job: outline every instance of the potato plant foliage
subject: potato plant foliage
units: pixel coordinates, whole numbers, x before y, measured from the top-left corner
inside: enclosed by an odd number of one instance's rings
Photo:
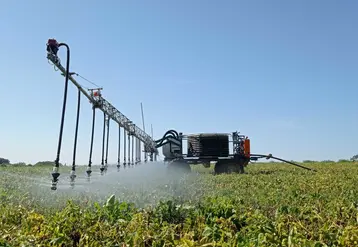
[[[116,184],[106,184],[106,176],[116,176],[115,170],[98,179],[98,183],[87,189],[85,181],[74,189],[69,188],[68,181],[64,181],[55,192],[50,190],[50,167],[41,166],[24,167],[0,166],[0,246],[170,246],[346,246],[358,246],[358,163],[316,163],[304,164],[319,171],[315,173],[283,164],[252,164],[246,169],[247,173],[242,175],[234,174],[213,176],[208,169],[198,166],[193,166],[194,171],[191,175],[154,177],[142,181],[138,179]],[[70,167],[62,167],[60,180],[65,180]],[[83,176],[84,167],[77,173],[78,177]],[[141,169],[139,166],[132,169]]]

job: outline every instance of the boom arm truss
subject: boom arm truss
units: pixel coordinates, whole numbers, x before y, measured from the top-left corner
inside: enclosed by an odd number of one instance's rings
[[[150,136],[137,126],[129,119],[122,113],[118,110],[110,103],[100,95],[96,95],[92,93],[90,94],[84,89],[81,86],[77,81],[73,78],[72,73],[69,73],[69,79],[89,100],[93,105],[95,107],[99,109],[107,115],[111,119],[116,122],[127,131],[128,134],[134,136],[144,143],[144,148],[146,153],[158,154],[158,150],[155,142]],[[61,64],[59,57],[54,53],[51,50],[47,52],[47,58],[66,76],[67,71]]]

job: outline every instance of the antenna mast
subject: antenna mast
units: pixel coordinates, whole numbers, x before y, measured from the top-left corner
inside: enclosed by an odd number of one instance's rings
[[[141,101],[141,110],[142,118],[143,130],[145,133],[145,127],[144,118],[143,105]],[[145,163],[147,162],[147,158],[146,145],[144,148],[145,152],[144,150],[144,161]]]
[[[141,109],[142,119],[143,129],[145,133],[145,129],[144,116],[143,109],[143,105],[141,102]]]
[[[153,139],[153,125],[151,123],[151,135]]]

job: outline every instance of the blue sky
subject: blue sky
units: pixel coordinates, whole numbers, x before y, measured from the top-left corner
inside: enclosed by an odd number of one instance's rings
[[[210,0],[156,1],[80,1],[24,1],[7,1],[0,2],[0,24],[1,34],[0,59],[2,94],[0,98],[1,125],[0,132],[0,156],[8,158],[14,162],[23,161],[31,163],[41,160],[55,160],[61,112],[64,79],[46,60],[46,43],[48,38],[55,38],[59,41],[69,43],[71,50],[71,70],[104,87],[103,96],[135,123],[141,125],[140,102],[143,102],[147,131],[153,123],[155,138],[160,138],[167,129],[174,129],[187,133],[240,131],[252,139],[252,153],[270,153],[283,158],[296,160],[311,159],[315,160],[348,158],[358,152],[358,69],[357,1],[311,1],[307,0],[297,1],[218,1]],[[76,88],[70,84],[61,162],[71,164],[76,105]],[[79,132],[78,164],[87,164],[89,149],[91,118],[91,108],[88,101],[83,100]],[[101,139],[102,115],[97,113],[95,144],[93,157],[94,163],[99,163],[101,158]],[[110,163],[116,161],[117,138],[117,126],[112,122],[111,129]],[[65,50],[61,49],[59,54],[65,62]],[[92,86],[79,78],[78,82],[87,87]]]

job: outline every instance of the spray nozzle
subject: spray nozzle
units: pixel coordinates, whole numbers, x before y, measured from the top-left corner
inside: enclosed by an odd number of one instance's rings
[[[76,175],[74,170],[72,170],[70,174],[70,183],[71,187],[74,187]]]
[[[87,177],[90,177],[92,172],[91,167],[88,167],[86,171],[87,175]]]
[[[102,176],[104,174],[105,166],[103,165],[101,165],[100,170]]]
[[[53,179],[52,180],[52,184],[51,188],[52,190],[56,190],[57,189],[58,177],[60,176],[59,169],[58,167],[54,167],[53,170],[52,175]]]
[[[57,190],[57,183],[56,182],[52,182],[51,190]]]
[[[86,171],[87,175],[87,181],[90,181],[91,174],[92,172],[91,167],[88,167]]]

